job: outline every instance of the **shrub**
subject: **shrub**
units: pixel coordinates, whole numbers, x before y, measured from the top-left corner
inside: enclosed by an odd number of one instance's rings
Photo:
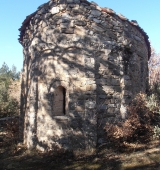
[[[11,116],[15,116],[18,115],[19,111],[19,105],[18,101],[13,98],[7,98],[9,99],[5,102],[1,102],[0,105],[0,118],[5,117]]]
[[[13,98],[9,95],[9,91],[11,83],[15,80],[18,81],[19,79],[19,72],[16,71],[16,67],[14,66],[13,66],[11,71],[5,63],[4,63],[0,69],[0,118],[10,116],[18,115],[19,111],[19,104],[17,100]]]
[[[154,120],[154,113],[150,111],[150,110],[147,106],[146,94],[141,93],[139,94],[138,94],[132,102],[132,103],[128,108],[129,113],[128,117],[125,121],[117,123],[118,124],[111,124],[107,123],[105,129],[107,133],[107,139],[111,141],[113,145],[119,146],[123,145],[124,142],[133,142],[137,141],[141,142],[145,142],[149,141],[152,137],[153,135],[152,120]]]
[[[1,94],[1,88],[0,90],[0,118],[5,117],[18,115],[19,111],[19,102],[15,99],[9,96],[8,93],[7,89],[4,89],[4,92],[3,90]]]
[[[159,139],[160,137],[160,126],[159,128],[157,124],[154,128],[154,133],[153,138],[155,139]]]
[[[159,113],[159,109],[158,102],[157,98],[155,94],[150,94],[152,95],[148,96],[148,101],[147,99],[146,105],[150,110],[150,111],[154,112]]]

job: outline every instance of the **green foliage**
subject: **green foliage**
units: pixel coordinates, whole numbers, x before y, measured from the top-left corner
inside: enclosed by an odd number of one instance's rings
[[[159,103],[157,102],[160,100],[158,100],[156,95],[154,94],[149,95],[147,98],[146,103],[147,109],[148,107],[150,111],[156,113],[160,113],[159,107]]]
[[[156,100],[160,101],[160,84],[156,82],[157,83],[152,84],[150,88],[150,95],[154,94],[156,98]]]
[[[13,79],[11,80],[16,80],[20,79],[20,72],[17,72],[17,68],[13,65],[11,71],[9,68],[6,63],[3,63],[2,67],[0,69],[0,83],[1,81],[6,82],[8,80]]]
[[[148,107],[150,111],[154,113],[159,113],[160,115],[160,85],[157,83],[155,83],[150,87],[150,91],[147,97],[146,102],[146,106]]]
[[[158,125],[157,124],[154,128],[154,133],[153,138],[155,139],[159,139],[160,137],[160,129]]]
[[[17,80],[19,80],[20,76],[20,74],[17,70],[15,66],[13,66],[11,70],[9,68],[5,62],[0,69],[0,117],[3,117],[17,115],[19,108],[18,103],[19,102],[9,96],[9,92],[8,92],[10,84],[11,84],[11,79],[12,81]]]
[[[0,105],[0,118],[5,117],[18,115],[19,109],[19,105],[18,101],[10,97],[8,97],[6,102],[1,102]]]

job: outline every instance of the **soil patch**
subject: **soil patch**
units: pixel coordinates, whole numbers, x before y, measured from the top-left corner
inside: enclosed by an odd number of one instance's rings
[[[155,170],[160,170],[160,144],[159,140],[152,141],[146,144],[125,143],[125,149],[120,152],[116,149],[110,148],[105,146],[97,148],[96,150],[67,152],[62,151],[43,153],[38,152],[35,150],[29,151],[23,146],[17,144],[17,136],[7,132],[4,127],[0,127],[0,170],[43,170],[76,170]]]

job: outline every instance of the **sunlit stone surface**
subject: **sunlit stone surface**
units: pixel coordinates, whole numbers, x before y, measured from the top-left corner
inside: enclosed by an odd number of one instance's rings
[[[84,0],[64,0],[56,1],[57,0],[46,3],[39,7],[37,11],[26,18],[20,29],[21,33],[19,41],[23,45],[24,51],[24,57],[22,81],[21,104],[21,137],[28,148],[36,147],[40,150],[45,151],[57,148],[74,149],[84,149],[93,148],[107,141],[104,127],[107,122],[117,122],[126,118],[127,114],[126,106],[129,104],[134,96],[141,91],[145,92],[148,87],[148,69],[147,62],[150,55],[150,45],[146,33],[139,27],[137,23],[128,21],[124,16],[116,15],[113,10],[97,6],[96,3],[91,3]]]

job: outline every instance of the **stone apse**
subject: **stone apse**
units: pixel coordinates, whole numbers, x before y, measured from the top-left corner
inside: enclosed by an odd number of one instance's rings
[[[96,3],[83,0],[54,0],[46,3],[38,7],[37,11],[26,17],[20,29],[20,35],[19,42],[22,44],[24,57],[22,78],[20,132],[21,138],[28,148],[36,148],[43,151],[51,150],[55,148],[74,149],[86,149],[93,148],[106,142],[106,134],[104,128],[107,122],[114,123],[122,120],[127,117],[127,111],[126,106],[130,104],[134,96],[141,91],[144,92],[148,89],[148,60],[150,56],[150,46],[147,35],[135,20],[130,21],[121,14],[116,14],[112,9],[99,7]]]

